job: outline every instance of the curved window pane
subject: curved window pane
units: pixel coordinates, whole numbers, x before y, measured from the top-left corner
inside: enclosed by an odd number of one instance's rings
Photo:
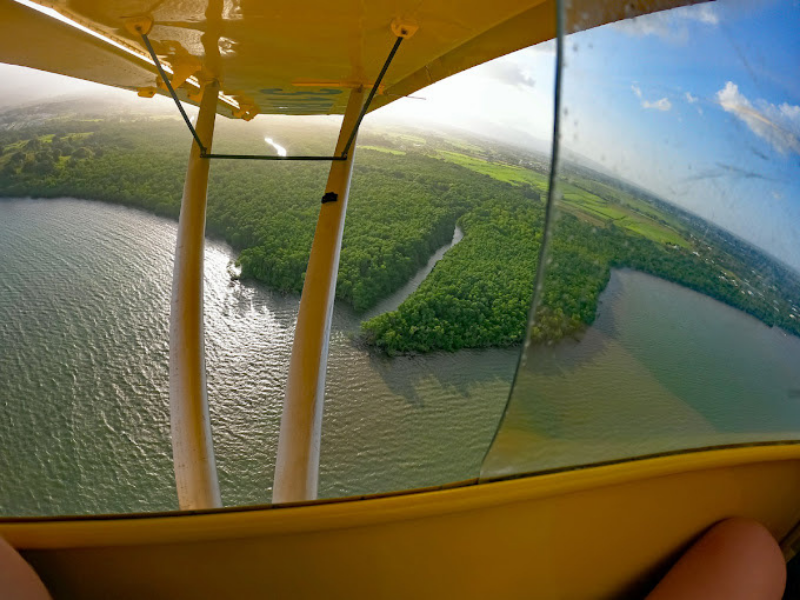
[[[549,140],[527,146],[527,135],[546,140],[552,127],[549,107],[529,122],[519,122],[532,98],[546,106],[551,100],[553,57],[549,48],[533,48],[460,74],[368,116],[360,133],[344,234],[329,350],[320,457],[320,499],[439,485],[476,477],[507,400],[525,329],[533,277],[528,258],[536,253],[536,240],[528,236],[531,214],[541,214],[547,182]],[[168,347],[172,261],[190,135],[170,103],[154,105],[121,91],[112,105],[97,99],[15,107],[0,115],[0,196],[0,307],[0,472],[0,515],[75,514],[160,511],[177,509],[169,414]],[[328,168],[324,163],[276,163],[212,162],[209,185],[205,263],[205,342],[209,408],[222,501],[226,507],[271,502],[276,450],[300,293]],[[328,154],[338,134],[339,119],[279,119],[261,116],[247,124],[218,118],[214,148],[221,153]],[[499,120],[486,118],[487,108],[506,104],[514,109]],[[20,70],[6,65],[9,81],[20,81]],[[38,74],[37,82],[53,82],[54,75]]]
[[[529,341],[500,430],[482,469],[488,478],[720,445],[788,440],[800,438],[800,369],[800,89],[791,73],[800,58],[796,32],[789,24],[796,19],[797,7],[788,2],[753,3],[717,2],[670,10],[566,36],[564,47],[561,155],[554,198],[556,215],[540,304],[530,324]],[[579,31],[580,23],[570,22],[567,31]]]

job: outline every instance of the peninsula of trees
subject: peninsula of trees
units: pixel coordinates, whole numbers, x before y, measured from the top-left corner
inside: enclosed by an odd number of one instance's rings
[[[456,224],[464,231],[464,240],[449,250],[422,284],[394,311],[376,317],[362,324],[364,340],[390,353],[514,345],[524,339],[544,218],[545,160],[534,153],[439,135],[393,130],[363,134],[358,149],[341,257],[337,297],[362,313],[406,283],[438,248],[450,241]],[[697,290],[793,333],[800,334],[800,281],[792,272],[721,231],[696,223],[697,218],[603,175],[574,166],[566,170],[541,307],[530,334],[535,342],[553,342],[578,333],[595,319],[598,298],[615,266],[637,269]],[[190,139],[181,122],[151,115],[93,113],[56,105],[44,111],[8,111],[0,116],[0,197],[78,197],[128,205],[177,218]],[[301,290],[327,169],[326,164],[215,162],[210,172],[208,234],[225,239],[238,251],[243,276],[293,294]],[[268,152],[259,127],[220,123],[215,151]],[[334,131],[290,127],[281,132],[292,152],[318,154],[331,151]]]

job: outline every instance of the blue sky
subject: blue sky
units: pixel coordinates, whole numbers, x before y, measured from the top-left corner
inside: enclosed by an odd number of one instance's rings
[[[561,140],[565,147],[618,174],[739,234],[800,269],[800,0],[721,0],[650,15],[568,36]],[[547,142],[552,132],[554,44],[548,42],[487,63],[413,94],[417,99],[400,100],[370,116],[368,120],[398,119],[414,124],[429,122],[452,125],[521,142],[520,133]],[[27,95],[51,96],[82,91],[97,93],[97,85],[0,65],[0,75],[9,84],[0,98],[0,106]]]
[[[628,179],[633,180],[760,245],[800,269],[800,4],[792,1],[748,3],[722,0],[652,15],[570,36],[568,45],[564,101],[567,108],[564,143]]]
[[[650,15],[572,35],[567,38],[562,139],[564,146],[622,176],[737,233],[800,269],[800,4],[797,0],[748,2],[723,0]],[[524,130],[534,137],[548,140],[552,128],[553,44],[544,44],[483,65],[420,92],[429,105],[422,109],[407,102],[394,108],[431,114],[435,119],[487,131]]]

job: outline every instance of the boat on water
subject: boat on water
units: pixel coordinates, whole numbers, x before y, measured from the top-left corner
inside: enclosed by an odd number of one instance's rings
[[[228,0],[150,3],[133,0],[62,0],[51,2],[1,0],[0,60],[130,90],[143,98],[172,95],[192,137],[178,230],[170,318],[170,403],[174,464],[179,510],[161,513],[40,517],[0,516],[0,534],[24,554],[56,597],[279,597],[283,598],[536,597],[591,598],[641,597],[699,534],[721,519],[740,515],[764,523],[790,559],[800,544],[800,442],[795,438],[759,437],[757,433],[725,445],[693,438],[683,448],[648,454],[624,454],[599,461],[528,471],[487,462],[481,477],[429,488],[330,500],[317,499],[320,435],[333,300],[359,126],[367,113],[435,82],[512,51],[555,39],[561,60],[565,33],[681,6],[683,1],[554,2],[549,0],[441,1],[310,2],[297,7]],[[271,505],[223,508],[217,478],[205,381],[202,272],[209,162],[213,160],[312,161],[330,163],[300,304],[286,391]],[[212,145],[216,115],[249,120],[260,114],[344,115],[334,152],[325,156],[215,154]],[[548,235],[543,236],[537,281],[543,283]],[[200,106],[195,123],[183,112],[182,101]],[[559,136],[556,128],[552,160],[557,163]],[[555,124],[561,111],[557,91]]]

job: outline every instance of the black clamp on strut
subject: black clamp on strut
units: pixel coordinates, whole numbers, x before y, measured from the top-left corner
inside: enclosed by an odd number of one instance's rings
[[[338,197],[337,193],[333,192],[326,192],[323,196],[321,200],[322,205],[323,204],[338,201]]]

